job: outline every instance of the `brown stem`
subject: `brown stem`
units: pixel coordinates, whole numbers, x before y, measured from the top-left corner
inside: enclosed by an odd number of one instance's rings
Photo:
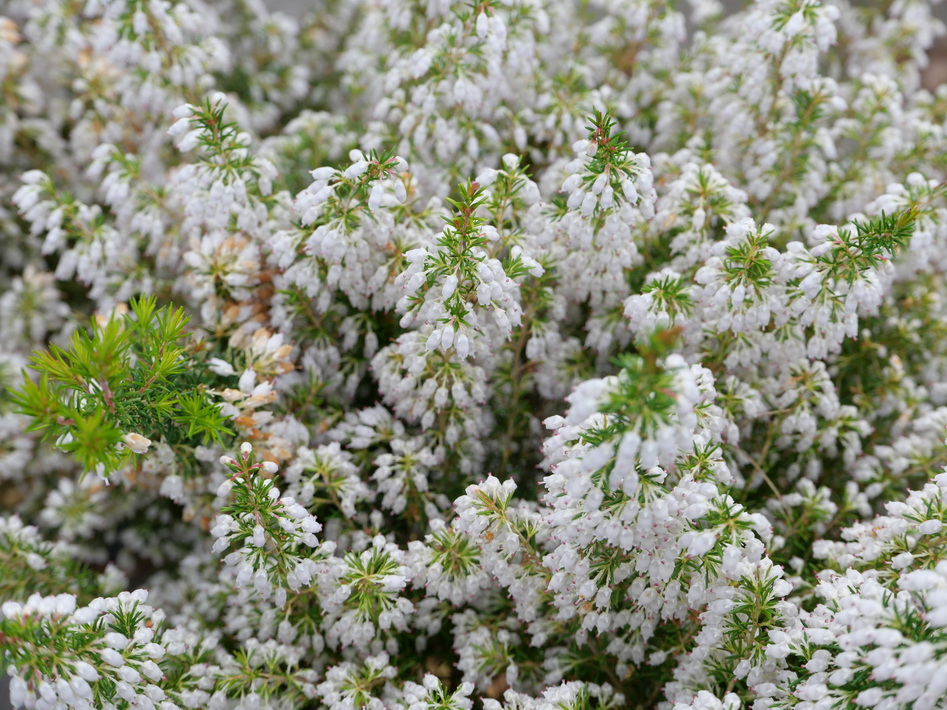
[[[99,382],[102,390],[104,400],[109,409],[110,412],[114,414],[115,408],[113,394],[106,378],[102,378]]]

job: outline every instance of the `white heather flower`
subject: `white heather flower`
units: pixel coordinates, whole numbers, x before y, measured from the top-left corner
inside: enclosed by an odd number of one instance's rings
[[[352,180],[356,179],[367,171],[369,164],[366,160],[358,160],[343,172],[346,179]]]
[[[927,520],[920,524],[917,529],[923,535],[930,535],[939,533],[942,530],[943,526],[942,522],[938,520]]]
[[[404,180],[400,179],[394,179],[392,182],[392,187],[395,198],[398,203],[404,204],[407,200],[408,195]]]
[[[114,632],[106,634],[103,638],[103,641],[111,648],[118,650],[123,650],[129,645],[129,639],[122,635]]]
[[[210,358],[207,362],[209,368],[216,374],[223,376],[233,376],[237,374],[236,371],[231,364],[219,358]]]
[[[456,289],[458,284],[458,279],[456,275],[450,274],[445,280],[442,289],[441,299],[446,300],[452,296]]]
[[[123,656],[112,648],[104,648],[99,650],[99,654],[103,661],[114,667],[120,667],[124,665],[125,661]]]
[[[711,549],[712,549],[716,542],[716,535],[711,531],[706,531],[694,537],[687,550],[687,555],[698,557],[703,555]]]
[[[137,433],[131,432],[125,434],[123,437],[123,441],[126,446],[134,452],[138,454],[143,454],[147,452],[152,443],[151,440]]]
[[[384,193],[384,188],[380,182],[375,182],[370,192],[368,203],[368,207],[371,212],[373,212],[381,205]]]
[[[199,144],[204,132],[202,128],[197,128],[184,133],[177,141],[177,149],[183,153],[189,152],[195,149]]]

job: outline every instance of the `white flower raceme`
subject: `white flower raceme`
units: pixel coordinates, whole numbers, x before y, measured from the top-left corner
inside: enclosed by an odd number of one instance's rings
[[[454,350],[461,359],[477,354],[510,338],[514,327],[521,324],[522,310],[517,299],[519,284],[507,276],[500,261],[490,257],[483,249],[473,249],[470,257],[476,265],[473,274],[465,278],[463,285],[465,300],[475,295],[474,304],[468,304],[461,316],[452,316],[444,303],[456,294],[460,280],[455,272],[444,276],[438,289],[427,287],[423,300],[416,306],[408,306],[410,299],[420,297],[419,291],[428,283],[428,277],[439,278],[432,268],[433,260],[429,257],[439,252],[409,253],[409,266],[396,283],[404,283],[404,295],[401,302],[408,311],[402,322],[438,323],[427,337],[426,347],[430,350]],[[483,232],[495,234],[495,229],[486,226]]]
[[[385,706],[381,699],[366,694],[358,688],[365,683],[371,687],[383,684],[396,675],[396,668],[390,665],[390,659],[387,652],[365,658],[363,665],[347,662],[332,667],[326,674],[326,680],[318,686],[317,693],[327,707],[354,707],[359,706],[372,710],[382,710]]]
[[[34,644],[59,644],[71,634],[83,633],[88,640],[82,649],[70,650],[64,671],[54,680],[28,684],[20,678],[14,678],[10,685],[11,701],[18,707],[57,707],[83,709],[91,708],[93,695],[108,692],[127,702],[149,707],[167,700],[168,696],[160,686],[165,673],[159,665],[166,651],[153,627],[163,622],[163,614],[145,603],[148,595],[143,589],[132,592],[123,592],[116,597],[95,599],[86,606],[78,606],[75,595],[66,594],[44,597],[35,593],[23,603],[5,602],[0,608],[0,623],[18,621],[34,628]],[[126,633],[107,632],[107,628],[116,628],[117,623]],[[123,623],[128,617],[135,619],[133,629]]]
[[[354,516],[357,503],[372,498],[370,488],[358,477],[358,468],[353,464],[351,454],[341,448],[337,442],[313,449],[302,447],[297,449],[292,462],[285,471],[285,478],[288,483],[287,493],[293,497],[302,505],[307,506],[325,490],[331,490],[337,497],[339,506],[344,515]]]
[[[473,468],[474,462],[481,457],[484,449],[481,437],[489,425],[489,417],[484,409],[486,374],[483,368],[466,360],[459,362],[430,353],[425,344],[423,334],[418,331],[411,331],[399,337],[395,343],[380,350],[372,361],[383,397],[395,413],[408,420],[419,422],[424,429],[432,427],[440,414],[444,421],[444,445],[466,452],[460,466]]]
[[[256,515],[235,517],[224,513],[217,516],[210,531],[215,540],[212,551],[219,554],[242,541],[242,547],[229,553],[223,560],[234,572],[234,584],[238,588],[250,585],[266,600],[272,595],[278,605],[284,604],[289,590],[295,591],[310,584],[314,576],[321,568],[321,557],[331,553],[332,544],[320,544],[315,534],[322,530],[322,524],[291,496],[283,496],[267,475],[278,473],[278,466],[270,460],[250,465],[253,448],[248,442],[243,442],[240,463],[226,456],[221,462],[233,472],[218,488],[217,495],[223,498],[233,495],[244,496],[254,500],[259,511]],[[281,559],[277,562],[266,553],[273,548],[280,550]],[[316,549],[320,554],[306,554],[306,549]]]

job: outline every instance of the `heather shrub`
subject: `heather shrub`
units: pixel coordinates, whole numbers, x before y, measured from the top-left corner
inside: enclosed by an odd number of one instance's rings
[[[922,0],[859,4],[846,0],[760,0],[727,17],[716,0],[425,0],[322,0],[298,21],[249,0],[7,0],[0,18],[0,573],[0,644],[16,708],[396,708],[752,710],[943,707],[947,702],[947,191],[947,91],[919,88],[927,50],[945,29]]]

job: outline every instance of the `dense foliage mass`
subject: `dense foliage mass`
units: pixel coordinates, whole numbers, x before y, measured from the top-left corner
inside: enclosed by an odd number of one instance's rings
[[[0,19],[0,280],[0,642],[17,708],[662,708],[666,710],[937,708],[947,705],[947,283],[947,92],[919,89],[925,51],[943,29],[923,0],[761,0],[726,18],[715,0],[321,0],[298,22],[247,0],[5,0]]]

